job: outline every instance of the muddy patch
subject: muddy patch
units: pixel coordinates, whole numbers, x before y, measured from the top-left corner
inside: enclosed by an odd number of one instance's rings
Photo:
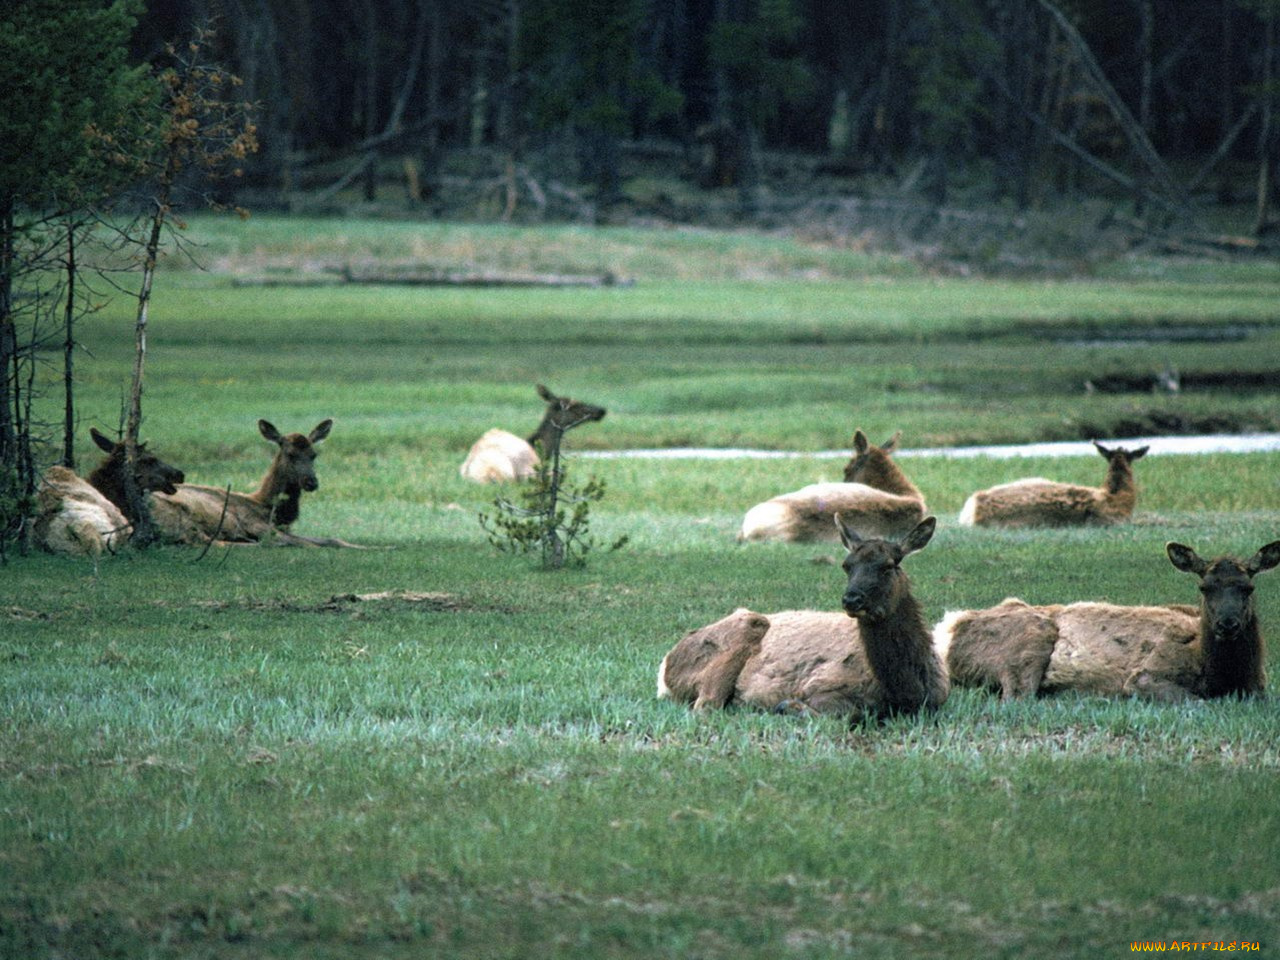
[[[217,601],[199,601],[194,606],[207,610],[240,610],[270,612],[361,615],[387,611],[410,610],[425,613],[491,612],[500,610],[497,606],[481,604],[453,594],[438,592],[385,591],[372,593],[350,593],[336,594],[321,602],[307,603],[288,599]]]
[[[1260,370],[1180,371],[1172,368],[1160,371],[1116,372],[1088,379],[1084,385],[1086,392],[1110,393],[1217,392],[1245,392],[1280,389],[1280,370]]]
[[[1198,324],[1164,323],[1151,325],[1141,324],[1119,324],[1106,326],[1087,324],[1066,327],[1058,326],[1043,329],[1039,334],[1044,338],[1056,343],[1068,346],[1086,347],[1163,344],[1212,343],[1243,342],[1264,330],[1264,325],[1253,323]]]
[[[1155,409],[1143,411],[1133,411],[1109,421],[1082,421],[1076,425],[1077,436],[1083,439],[1110,439],[1139,437],[1224,434],[1229,435],[1263,433],[1271,432],[1280,428],[1280,417],[1268,417],[1257,414],[1239,415],[1225,413],[1195,414]]]

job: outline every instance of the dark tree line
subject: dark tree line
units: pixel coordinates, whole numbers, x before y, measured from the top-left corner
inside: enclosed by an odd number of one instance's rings
[[[429,190],[444,158],[459,151],[487,148],[506,158],[513,189],[524,157],[549,145],[573,151],[577,180],[592,184],[605,201],[617,189],[618,151],[624,143],[650,142],[711,153],[701,174],[706,184],[750,187],[760,178],[763,149],[823,154],[851,171],[918,172],[918,184],[943,199],[955,174],[985,163],[999,189],[1022,205],[1082,174],[1131,191],[1139,207],[1177,212],[1193,190],[1242,190],[1225,172],[1247,166],[1261,230],[1267,226],[1276,172],[1276,27],[1280,0],[169,0],[144,13],[134,38],[134,56],[146,57],[202,22],[215,26],[220,59],[246,80],[246,96],[261,105],[254,183],[286,201],[359,186],[372,198],[379,171],[393,158],[415,196]]]

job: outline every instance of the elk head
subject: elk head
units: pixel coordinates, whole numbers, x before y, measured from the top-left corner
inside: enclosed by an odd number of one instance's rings
[[[1280,541],[1275,541],[1261,548],[1246,562],[1227,556],[1210,561],[1203,559],[1192,548],[1176,542],[1169,542],[1166,547],[1167,554],[1174,568],[1200,577],[1200,588],[1207,627],[1215,634],[1215,638],[1231,636],[1248,626],[1254,617],[1252,597],[1254,587],[1252,580],[1255,575],[1280,564]]]
[[[546,448],[553,434],[561,434],[583,423],[602,420],[606,414],[606,409],[569,398],[556,396],[545,385],[539,384],[535,386],[538,393],[548,404],[542,420],[537,429],[527,440],[532,445],[539,444]]]
[[[848,553],[842,565],[848,579],[842,602],[843,609],[851,617],[875,621],[885,620],[893,615],[903,597],[909,590],[909,581],[899,564],[907,555],[926,547],[935,532],[936,518],[927,516],[900,541],[863,537],[843,522],[840,516],[836,514],[835,521]]]
[[[1130,450],[1120,447],[1106,447],[1094,439],[1093,444],[1100,455],[1109,461],[1109,470],[1113,472],[1128,473],[1128,469],[1132,462],[1144,456],[1150,448],[1145,446]]]
[[[284,436],[268,421],[262,419],[257,423],[262,436],[279,447],[273,466],[279,488],[288,494],[303,491],[312,492],[318,489],[318,481],[315,472],[314,462],[318,453],[315,446],[327,437],[333,424],[333,419],[327,419],[318,424],[307,436],[296,432]]]
[[[879,448],[873,446],[863,431],[859,429],[855,433],[853,440],[853,456],[844,468],[844,481],[866,483],[872,486],[880,486],[876,481],[881,478],[872,475],[879,472],[885,458],[896,450],[902,431],[897,432]]]
[[[186,478],[183,471],[166,463],[146,449],[145,444],[138,444],[136,448],[135,470],[134,475],[138,490],[143,492],[156,491],[171,495],[177,493],[176,484],[183,483]],[[108,461],[103,465],[108,473],[114,473],[118,476],[123,476],[126,449],[124,441],[116,442],[101,433],[95,428],[90,428],[90,435],[95,444],[108,455]]]

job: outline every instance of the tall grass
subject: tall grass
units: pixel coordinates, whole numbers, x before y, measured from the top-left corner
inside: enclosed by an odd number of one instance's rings
[[[240,258],[328,256],[344,247],[397,258],[412,227],[273,222],[243,239],[198,221],[225,261],[215,275],[167,274],[154,320],[144,433],[194,481],[251,487],[269,458],[252,424],[262,415],[289,431],[337,416],[296,529],[374,546],[366,551],[240,549],[196,555],[173,547],[86,563],[33,555],[0,572],[0,957],[924,957],[1118,956],[1136,940],[1280,943],[1280,817],[1271,798],[1280,764],[1280,718],[1273,699],[1170,706],[1065,696],[1006,705],[975,691],[956,691],[937,717],[862,728],[733,710],[702,717],[654,698],[656,663],[682,633],[734,609],[832,608],[842,586],[833,545],[734,544],[744,509],[775,492],[840,475],[841,457],[712,461],[594,460],[574,455],[590,448],[685,444],[840,450],[859,426],[879,440],[902,428],[905,446],[1042,437],[1074,419],[1154,403],[1146,396],[1087,397],[1077,382],[1089,367],[1160,361],[1157,348],[1034,345],[1046,325],[1079,329],[1109,317],[1216,324],[1247,318],[1260,329],[1249,342],[1169,346],[1179,363],[1259,363],[1276,319],[1250,280],[1097,286],[933,282],[898,264],[885,276],[796,281],[807,258],[844,263],[844,253],[738,236],[548,235],[545,247],[636,244],[635,262],[668,263],[665,282],[612,291],[498,292],[256,289],[229,285]],[[1144,458],[1135,522],[1108,530],[992,531],[959,528],[952,519],[971,490],[1026,474],[1100,483],[1101,457],[1025,461],[900,458],[942,522],[931,546],[906,562],[928,616],[1017,594],[1033,601],[1195,602],[1195,583],[1163,558],[1169,538],[1212,552],[1248,553],[1280,535],[1276,455]],[[624,551],[591,553],[586,569],[550,574],[491,550],[475,517],[495,496],[456,475],[467,444],[487,426],[533,429],[536,379],[610,408],[607,419],[569,434],[573,470],[608,483],[591,523],[603,543],[629,534]],[[126,322],[110,312],[88,326],[80,409],[88,421],[112,425],[130,348]],[[1280,635],[1280,580],[1259,576],[1257,596],[1264,634]],[[534,233],[473,230],[471,257],[504,242],[511,262]],[[1170,399],[1172,405],[1274,405],[1272,394]],[[768,282],[734,280],[728,261],[773,262]],[[675,264],[723,264],[716,282],[681,282]],[[422,234],[464,249],[464,232],[438,226]]]

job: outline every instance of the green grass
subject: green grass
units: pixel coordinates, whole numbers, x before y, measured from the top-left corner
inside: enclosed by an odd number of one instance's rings
[[[1144,940],[1280,942],[1280,818],[1272,795],[1280,765],[1280,718],[1274,699],[1176,706],[1063,697],[1012,705],[958,690],[937,717],[863,729],[736,710],[703,717],[653,698],[656,663],[682,633],[736,608],[833,607],[841,584],[834,546],[734,544],[745,508],[779,491],[840,475],[841,457],[711,462],[572,459],[572,469],[608,482],[591,520],[600,542],[631,536],[623,551],[591,553],[585,569],[548,574],[492,550],[475,519],[495,496],[456,475],[467,444],[489,425],[530,430],[540,412],[534,380],[608,406],[609,416],[570,435],[572,449],[735,444],[814,451],[846,448],[855,427],[913,445],[1072,436],[1072,425],[1154,405],[1209,411],[1274,410],[1275,395],[1087,396],[1076,386],[1094,366],[1257,366],[1275,355],[1275,288],[1268,271],[1163,284],[1129,277],[1093,284],[943,282],[843,252],[761,237],[466,228],[250,221],[250,229],[198,219],[219,270],[162,274],[150,341],[145,436],[195,481],[251,487],[268,461],[257,417],[294,431],[337,417],[296,530],[370,544],[370,550],[151,551],[88,564],[41,555],[11,561],[0,579],[0,957],[688,957],[1111,957]],[[1017,594],[1033,601],[1194,602],[1195,581],[1168,565],[1162,544],[1176,538],[1206,553],[1248,553],[1280,535],[1280,454],[1144,458],[1136,522],[1112,530],[966,531],[953,518],[972,489],[1027,474],[1098,483],[1102,460],[901,459],[942,521],[936,539],[907,562],[928,616]],[[256,258],[449,256],[524,269],[534,244],[543,269],[577,269],[624,249],[657,278],[610,291],[310,290],[234,287],[227,276]],[[127,305],[116,303],[85,328],[80,410],[86,423],[114,426],[131,344]],[[1248,342],[1045,348],[1046,328],[1083,329],[1118,317],[1138,325],[1254,323]],[[1280,576],[1258,577],[1263,633],[1280,637]],[[427,599],[348,600],[383,590],[434,595]]]

